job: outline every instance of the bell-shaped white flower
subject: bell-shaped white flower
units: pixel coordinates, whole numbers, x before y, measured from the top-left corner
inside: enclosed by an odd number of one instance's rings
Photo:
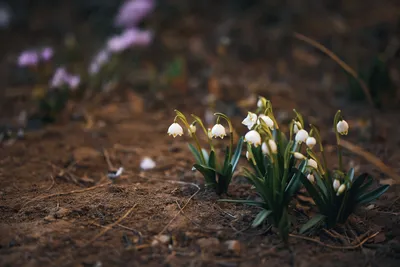
[[[348,123],[344,120],[342,120],[338,122],[336,128],[337,128],[337,132],[342,135],[347,135],[348,133],[349,127]]]
[[[317,141],[316,140],[314,137],[308,137],[306,140],[306,145],[311,149],[315,146]]]
[[[242,125],[243,124],[248,127],[249,130],[256,124],[257,120],[257,115],[255,113],[249,112],[248,113],[248,114],[246,118],[242,121]]]
[[[295,137],[295,141],[298,143],[306,142],[306,141],[308,137],[308,132],[306,130],[302,129],[300,129],[297,133]]]
[[[345,184],[341,184],[337,191],[337,196],[338,196],[344,192],[346,188],[346,185]]]
[[[301,123],[297,121],[295,121],[293,125],[293,130],[294,134],[297,134],[298,132],[302,127],[301,128]]]
[[[255,146],[256,148],[259,145],[261,145],[261,137],[260,135],[257,131],[253,130],[252,130],[245,134],[245,136],[244,141],[250,144]]]
[[[269,140],[268,141],[268,145],[264,142],[263,144],[262,142],[262,151],[265,155],[266,154],[270,155],[270,153],[269,149],[270,148],[273,154],[276,154],[277,152],[277,145],[275,141],[271,139]],[[269,145],[269,147],[267,146]]]
[[[336,192],[339,188],[340,186],[340,181],[337,179],[335,179],[333,183],[333,187]]]
[[[315,178],[313,174],[311,174],[311,173],[307,175],[307,179],[312,183],[316,182],[315,181]]]
[[[259,120],[261,120],[260,119],[264,121],[268,127],[272,129],[274,127],[274,123],[272,119],[269,116],[262,114],[260,115],[259,116]],[[260,124],[260,121],[259,122],[258,120],[258,124]]]
[[[303,160],[307,158],[303,155],[303,154],[298,152],[294,152],[294,156],[296,159]]]
[[[183,134],[183,128],[177,123],[173,123],[173,125],[172,123],[168,129],[168,135],[172,135],[175,139],[176,136],[182,136]]]
[[[216,124],[216,126],[215,124],[211,130],[211,136],[217,138],[215,137],[220,137],[222,139],[227,135],[224,127],[220,124]]]
[[[317,162],[313,159],[309,158],[311,159],[308,159],[308,161],[307,166],[312,168],[317,169],[318,167],[318,166]]]
[[[191,124],[189,127],[188,131],[190,136],[195,133],[197,129],[195,125]]]

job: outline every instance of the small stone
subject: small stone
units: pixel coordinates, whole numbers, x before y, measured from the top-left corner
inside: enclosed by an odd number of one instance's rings
[[[216,248],[219,247],[220,243],[220,242],[217,238],[213,238],[214,237],[210,238],[201,238],[196,241],[197,245],[199,245],[201,249],[206,250],[211,250]]]
[[[51,215],[47,215],[44,219],[45,221],[50,222],[55,221],[55,218],[53,214],[49,214]]]
[[[59,208],[57,212],[54,214],[54,218],[58,218],[56,219],[62,218],[68,215],[68,213],[69,215],[71,211],[69,209],[61,207],[62,208]]]
[[[239,241],[237,240],[229,240],[225,242],[225,244],[229,251],[231,251],[238,255],[239,254],[240,254],[241,249],[241,245]]]
[[[170,242],[171,241],[171,237],[168,235],[158,235],[160,236],[155,236],[151,244],[152,246],[156,246],[160,244],[166,244]]]

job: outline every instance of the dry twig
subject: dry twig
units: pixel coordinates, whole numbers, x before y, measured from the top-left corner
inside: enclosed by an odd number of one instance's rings
[[[86,244],[82,246],[85,247],[89,245],[100,237],[106,233],[115,226],[122,222],[133,210],[137,205],[136,203],[135,205],[128,210],[125,214],[116,221],[115,222],[108,225],[99,233],[86,243]]]

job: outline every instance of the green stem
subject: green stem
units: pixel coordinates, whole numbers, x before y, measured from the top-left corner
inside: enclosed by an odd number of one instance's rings
[[[222,118],[228,123],[230,134],[230,138],[229,155],[229,162],[230,162],[232,157],[233,143],[233,127],[231,122],[229,118],[229,117],[222,113],[215,113],[214,115],[218,116]]]

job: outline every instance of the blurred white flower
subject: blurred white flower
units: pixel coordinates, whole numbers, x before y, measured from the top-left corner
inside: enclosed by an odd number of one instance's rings
[[[140,168],[143,170],[149,170],[155,168],[156,164],[150,157],[144,157],[141,162],[140,164]]]
[[[337,179],[335,179],[333,183],[333,187],[336,192],[339,188],[340,186],[340,181]]]
[[[295,158],[301,160],[307,159],[306,158],[303,154],[298,152],[295,152],[293,153]]]
[[[345,184],[341,184],[337,191],[337,195],[338,195],[342,194],[345,190],[346,189],[346,185]]]
[[[307,175],[307,179],[312,183],[316,182],[315,181],[315,178],[313,174],[311,174],[311,173]]]
[[[316,139],[313,137],[308,137],[306,140],[306,144],[311,150],[316,144]]]
[[[275,141],[271,139],[269,140],[268,141],[268,145],[264,142],[263,144],[262,142],[262,152],[265,154],[271,155],[270,154],[269,148],[270,147],[273,154],[276,154],[277,152],[277,146]],[[269,147],[267,146],[269,145]]]
[[[318,167],[318,166],[317,162],[313,159],[309,158],[311,159],[308,159],[308,164],[306,165],[312,168],[317,169]]]

